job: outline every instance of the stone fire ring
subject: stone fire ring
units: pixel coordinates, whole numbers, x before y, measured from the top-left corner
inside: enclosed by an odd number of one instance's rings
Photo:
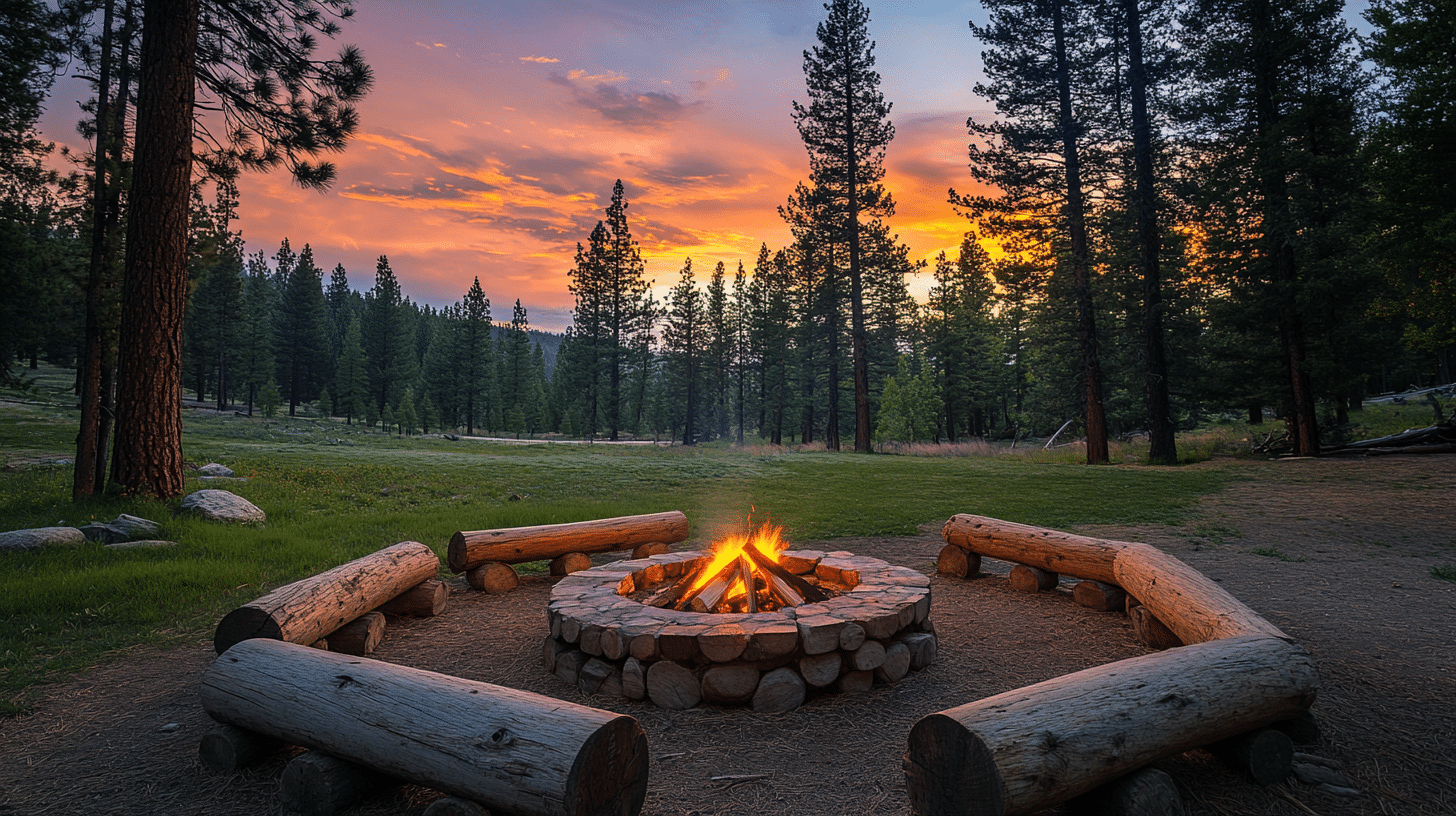
[[[758,711],[786,711],[798,706],[813,689],[864,690],[876,682],[893,683],[934,660],[936,643],[929,617],[931,601],[930,578],[914,570],[846,552],[785,551],[781,561],[791,572],[810,574],[842,593],[825,601],[761,613],[701,613],[651,607],[625,596],[678,577],[710,556],[701,552],[679,552],[616,562],[568,575],[554,586],[547,609],[551,633],[543,644],[546,669],[586,694],[613,693],[634,700],[648,699],[664,708],[688,708],[702,702],[731,705],[751,704]]]

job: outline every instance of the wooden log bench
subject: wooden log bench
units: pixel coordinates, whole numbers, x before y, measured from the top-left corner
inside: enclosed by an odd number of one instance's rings
[[[648,750],[645,732],[634,718],[527,692],[359,657],[349,657],[268,638],[240,642],[218,657],[201,680],[202,706],[215,720],[275,740],[304,747],[504,812],[545,816],[604,814],[631,816],[640,812],[648,782]]]
[[[263,638],[310,645],[377,608],[412,614],[439,614],[449,590],[435,579],[440,569],[439,559],[429,547],[419,542],[401,542],[302,580],[278,588],[228,613],[218,624],[213,641],[218,655],[246,639]]]
[[[551,575],[565,575],[591,567],[590,554],[631,550],[634,558],[665,552],[670,544],[685,540],[689,533],[687,517],[679,511],[558,524],[457,532],[450,538],[447,561],[452,572],[465,573],[471,586],[491,594],[500,594],[514,589],[517,583],[512,565],[534,561],[551,560]]]
[[[1162,631],[1161,652],[1118,661],[927,715],[911,729],[905,765],[908,789],[914,814],[992,814],[1000,816],[1031,813],[1091,792],[1118,789],[1116,782],[1154,761],[1202,746],[1246,760],[1251,751],[1235,750],[1269,736],[1265,728],[1306,716],[1318,690],[1319,678],[1310,655],[1283,632],[1189,565],[1149,545],[1092,538],[971,515],[956,515],[942,530],[948,546],[1097,584],[1096,593],[1111,607],[1115,589],[1127,592],[1127,605],[1150,631]]]

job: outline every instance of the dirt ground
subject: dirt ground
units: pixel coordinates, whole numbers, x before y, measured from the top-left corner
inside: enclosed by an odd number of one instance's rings
[[[1084,534],[1152,543],[1191,563],[1305,645],[1315,657],[1323,682],[1314,710],[1324,731],[1318,743],[1297,749],[1336,763],[1362,790],[1354,797],[1322,792],[1293,780],[1265,788],[1239,778],[1201,750],[1158,763],[1175,778],[1191,814],[1453,814],[1456,806],[1456,583],[1431,577],[1432,566],[1456,566],[1456,456],[1270,462],[1259,480],[1234,485],[1202,502],[1192,521],[1181,526],[1083,527]],[[550,579],[532,578],[508,596],[486,596],[455,583],[448,612],[433,620],[391,620],[389,634],[375,657],[628,713],[643,723],[651,750],[651,780],[643,813],[651,816],[733,814],[908,814],[902,763],[906,733],[924,714],[1080,669],[1142,653],[1125,616],[1079,608],[1066,590],[1035,596],[1012,592],[1002,576],[1008,565],[989,561],[990,577],[968,582],[934,578],[932,615],[941,645],[936,663],[896,684],[855,695],[825,695],[786,715],[764,715],[718,707],[666,712],[647,704],[580,695],[540,668]],[[49,689],[26,717],[0,721],[0,814],[190,814],[220,816],[284,813],[276,789],[287,752],[254,769],[230,775],[209,774],[195,759],[198,739],[211,724],[197,701],[197,680],[214,656],[208,643],[168,651],[139,653]],[[847,549],[931,573],[940,541],[936,524],[914,538],[837,539],[825,549]],[[420,813],[439,794],[406,784],[347,811],[358,816]],[[737,784],[714,776],[762,775]]]

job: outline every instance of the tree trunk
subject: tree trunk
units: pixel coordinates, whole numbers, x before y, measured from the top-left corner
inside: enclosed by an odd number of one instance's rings
[[[383,773],[477,801],[504,812],[558,816],[573,814],[638,814],[646,794],[648,761],[646,736],[633,718],[526,692],[363,658],[343,656],[278,641],[252,640],[239,644],[217,659],[201,681],[202,706],[215,719],[324,752]]]
[[[1160,246],[1151,139],[1151,128],[1146,99],[1148,81],[1143,59],[1139,0],[1125,0],[1129,42],[1129,79],[1136,179],[1136,205],[1139,253],[1144,285],[1144,340],[1146,359],[1146,399],[1150,440],[1149,461],[1153,464],[1177,464],[1177,454],[1169,397],[1159,261]]]
[[[128,491],[148,490],[160,498],[178,497],[183,489],[181,406],[181,330],[188,289],[187,259],[198,19],[200,0],[157,0],[144,6],[133,180],[127,235],[126,279],[123,292],[117,427],[113,477]]]
[[[93,158],[91,244],[85,301],[84,336],[78,374],[80,382],[80,417],[72,490],[73,500],[78,500],[104,490],[104,481],[96,478],[99,452],[100,400],[103,347],[101,322],[102,278],[106,258],[107,232],[105,215],[108,209],[107,176],[111,105],[111,73],[114,14],[114,0],[106,0],[104,7],[96,106],[96,131]]]
[[[581,522],[455,533],[450,540],[448,560],[451,569],[458,573],[487,562],[511,564],[555,558],[566,553],[592,553],[628,550],[645,543],[682,541],[688,537],[688,520],[679,510],[661,513],[603,519]]]
[[[1090,280],[1089,240],[1085,220],[1085,205],[1081,180],[1077,125],[1074,118],[1071,100],[1070,79],[1063,17],[1066,0],[1055,0],[1053,10],[1055,56],[1060,105],[1060,128],[1063,145],[1064,173],[1067,200],[1065,211],[1069,235],[1083,380],[1084,420],[1087,443],[1086,460],[1089,465],[1109,461],[1105,415],[1102,398],[1102,383]]]

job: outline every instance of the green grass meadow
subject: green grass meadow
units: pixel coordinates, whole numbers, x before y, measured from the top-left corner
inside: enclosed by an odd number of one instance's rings
[[[0,530],[106,521],[124,512],[158,521],[176,548],[109,550],[95,544],[0,556],[0,715],[21,712],[38,687],[115,658],[140,645],[170,646],[203,642],[224,612],[281,585],[402,540],[423,541],[442,556],[453,531],[552,523],[678,509],[689,515],[694,541],[706,542],[749,521],[774,520],[792,543],[843,537],[909,535],[962,511],[1062,529],[1097,523],[1182,523],[1191,505],[1248,469],[1230,456],[1179,468],[1081,465],[1079,449],[939,455],[861,455],[800,450],[490,443],[434,437],[403,438],[323,419],[239,417],[188,412],[183,452],[190,463],[225,463],[247,481],[188,480],[187,489],[220,488],[238,493],[267,511],[268,523],[259,527],[230,526],[177,515],[175,502],[109,496],[76,505],[69,500],[76,419],[58,381],[47,394],[43,381],[29,393],[0,401]],[[1179,440],[1200,459],[1248,447],[1249,428],[1233,425]],[[1137,462],[1136,448],[1114,451],[1120,461]]]

